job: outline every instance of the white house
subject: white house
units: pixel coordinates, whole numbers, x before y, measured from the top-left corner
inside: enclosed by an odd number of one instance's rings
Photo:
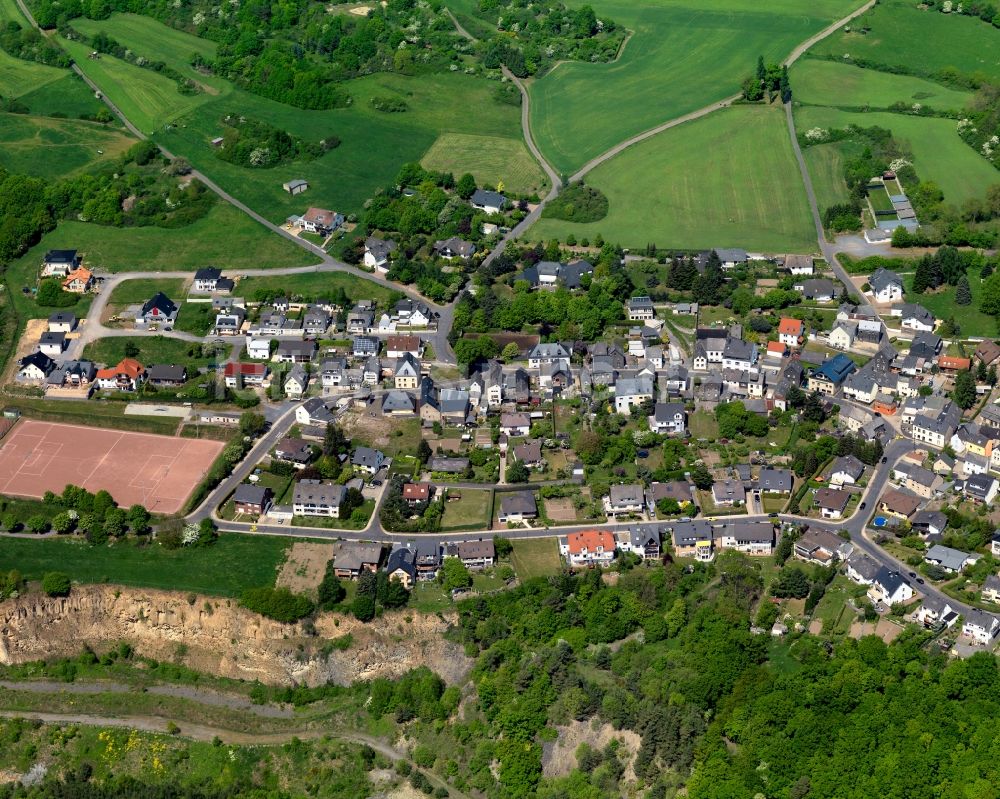
[[[1000,629],[1000,622],[994,615],[972,608],[965,614],[962,633],[970,637],[976,642],[984,645],[990,643]]]
[[[686,415],[684,403],[679,402],[665,403],[657,402],[654,407],[654,414],[647,417],[650,430],[659,434],[682,434],[686,428]]]
[[[904,603],[912,599],[914,592],[912,588],[899,573],[882,566],[880,567],[869,588],[868,593],[869,598],[875,603],[881,603],[888,606]]]
[[[631,408],[636,405],[640,405],[645,401],[653,399],[654,386],[652,378],[646,377],[618,379],[615,388],[615,409],[617,413],[628,414]]]
[[[871,292],[878,303],[890,303],[903,299],[904,287],[902,278],[894,272],[883,268],[878,268],[869,278],[868,282],[871,288]]]

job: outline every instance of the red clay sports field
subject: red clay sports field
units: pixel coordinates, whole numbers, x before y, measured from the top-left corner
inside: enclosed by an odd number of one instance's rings
[[[4,438],[0,447],[0,493],[39,498],[48,490],[60,494],[68,483],[96,492],[101,489],[108,490],[119,505],[142,504],[152,512],[168,514],[180,511],[188,497],[223,447],[223,442],[121,431],[92,427],[50,423],[22,419]]]

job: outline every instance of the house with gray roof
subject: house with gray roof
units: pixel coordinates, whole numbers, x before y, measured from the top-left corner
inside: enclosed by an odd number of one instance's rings
[[[296,481],[292,499],[293,516],[319,516],[333,518],[340,518],[341,508],[346,497],[346,486],[337,484],[327,483],[320,480],[307,479]]]
[[[361,446],[356,447],[352,455],[351,462],[352,466],[359,470],[369,474],[373,474],[383,467],[386,461],[385,455],[379,450]]]
[[[869,276],[868,282],[876,302],[881,303],[887,303],[896,302],[902,299],[904,291],[903,279],[896,273],[880,267]]]
[[[757,486],[761,491],[768,493],[774,493],[787,494],[791,493],[793,482],[793,476],[790,470],[783,469],[779,469],[767,467],[762,469],[758,475]]]
[[[537,518],[538,512],[534,493],[530,491],[516,491],[514,492],[506,492],[500,495],[500,508],[498,517],[501,524],[516,523]]]

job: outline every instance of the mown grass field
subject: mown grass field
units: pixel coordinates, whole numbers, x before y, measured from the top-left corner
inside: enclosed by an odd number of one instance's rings
[[[126,402],[83,402],[76,400],[56,400],[45,398],[14,397],[5,404],[19,409],[25,417],[43,421],[166,435],[176,435],[179,419],[169,417],[125,415]]]
[[[444,133],[437,139],[421,160],[421,164],[428,170],[452,171],[457,177],[466,172],[473,174],[479,185],[495,186],[502,180],[505,190],[520,193],[537,193],[542,196],[547,190],[548,184],[543,173],[523,142],[512,138],[453,133]]]
[[[955,286],[945,286],[935,291],[916,294],[911,291],[913,274],[904,276],[907,289],[906,301],[921,304],[933,313],[938,320],[942,320],[953,317],[960,327],[960,335],[967,337],[995,337],[999,332],[996,318],[979,311],[983,282],[978,269],[972,269],[967,273],[972,295],[972,303],[966,307],[955,304]]]
[[[495,83],[462,74],[435,74],[412,77],[386,73],[362,77],[345,85],[353,100],[348,108],[324,111],[305,111],[244,92],[221,78],[201,75],[188,66],[193,51],[214,45],[144,17],[117,15],[104,21],[80,20],[80,30],[92,33],[104,31],[139,54],[165,61],[209,89],[191,99],[178,94],[172,81],[159,98],[152,97],[145,124],[153,123],[158,141],[191,162],[248,205],[276,222],[311,205],[333,208],[347,213],[358,211],[375,190],[390,183],[404,162],[419,161],[442,133],[462,133],[508,140],[507,149],[521,147],[520,108],[494,100]],[[230,113],[261,119],[311,142],[337,135],[342,145],[317,160],[258,170],[248,169],[219,160],[209,141],[221,133],[220,121]],[[409,109],[401,114],[376,111],[370,101],[376,96],[405,100]],[[153,91],[149,78],[135,86],[118,86],[110,96],[137,97],[139,92]],[[300,177],[310,181],[308,193],[290,198],[281,184]],[[118,73],[108,76],[114,84],[137,72],[165,80],[154,73],[117,62]],[[452,171],[464,169],[469,157],[468,150],[456,152]],[[81,67],[104,65],[106,57]],[[166,122],[173,123],[168,131],[162,128]],[[532,180],[523,175],[512,180]],[[128,108],[121,108],[131,120]],[[498,176],[486,176],[495,183]]]
[[[220,202],[205,217],[190,225],[176,230],[152,227],[130,228],[114,228],[73,221],[64,221],[10,267],[37,271],[46,250],[64,248],[80,249],[90,267],[114,272],[139,270],[188,271],[207,265],[214,265],[220,268],[259,268],[301,266],[314,262],[314,257],[294,244],[271,232],[228,204]]]
[[[512,564],[519,579],[525,580],[535,577],[557,574],[560,570],[562,565],[557,544],[555,540],[551,538],[543,539],[512,539],[513,550],[512,555]]]
[[[158,133],[157,140],[188,159],[231,193],[276,223],[312,205],[336,209],[345,213],[358,212],[376,190],[391,184],[403,162],[419,162],[441,133],[462,133],[506,139],[516,146],[521,142],[518,108],[493,100],[494,85],[482,79],[456,73],[410,77],[384,73],[356,79],[346,85],[353,99],[349,108],[326,111],[303,111],[237,90],[217,98],[180,119],[169,131]],[[217,159],[209,140],[221,134],[221,120],[230,112],[261,119],[307,140],[316,141],[335,136],[341,140],[340,146],[314,161],[298,161],[268,169],[252,170]],[[393,115],[375,110],[370,102],[376,96],[402,98],[410,109]],[[311,184],[307,193],[292,197],[282,190],[283,182],[302,177]],[[458,174],[464,161],[456,161],[450,168]]]
[[[32,114],[44,116],[61,116],[72,119],[85,115],[92,116],[105,107],[79,76],[74,73],[66,71],[63,76],[57,79],[18,97],[19,102],[27,106]],[[122,129],[116,119],[113,128]]]
[[[175,29],[149,17],[130,13],[115,13],[105,20],[93,20],[82,17],[73,20],[72,27],[89,37],[103,31],[138,54],[154,61],[161,61],[206,88],[208,95],[231,91],[232,85],[223,78],[204,75],[190,65],[191,57],[196,52],[209,61],[214,60],[218,46],[212,41]]]
[[[461,489],[461,499],[447,502],[442,519],[442,530],[460,530],[481,529],[489,523],[489,516],[492,503],[492,492],[488,490]]]
[[[138,348],[138,354],[133,356],[146,366],[153,364],[183,364],[192,367],[211,364],[212,357],[203,357],[200,353],[201,344],[156,335],[158,336],[129,336],[102,338],[87,344],[82,357],[96,363],[115,364],[125,357],[126,347],[131,344]],[[193,356],[188,354],[192,348],[199,353]]]
[[[0,570],[18,569],[28,580],[39,580],[47,571],[61,571],[80,583],[108,583],[159,589],[195,592],[219,596],[238,596],[245,588],[272,585],[291,539],[277,537],[230,534],[222,534],[213,546],[206,548],[184,548],[170,552],[157,545],[138,547],[127,541],[110,546],[93,547],[81,541],[50,538],[38,540],[0,536]]]
[[[803,148],[803,156],[810,176],[821,214],[827,207],[849,201],[850,197],[844,178],[844,165],[847,151],[851,146],[849,141],[819,145]]]
[[[320,273],[311,272],[302,274],[243,278],[239,282],[235,293],[248,299],[252,299],[258,289],[264,289],[293,296],[316,296],[342,287],[351,300],[364,299],[373,299],[383,308],[391,297],[401,297],[402,294],[382,284],[349,274],[324,272]]]
[[[161,278],[152,280],[125,280],[118,284],[113,290],[108,300],[108,304],[131,304],[145,302],[158,292],[162,292],[176,303],[180,303],[185,292],[186,279],[180,278]]]
[[[593,239],[597,233],[626,247],[643,247],[649,242],[679,247],[741,247],[776,252],[807,250],[815,246],[815,237],[803,184],[793,154],[782,109],[740,105],[675,128],[633,147],[591,172],[586,182],[602,190],[609,198],[609,215],[596,223],[577,224],[544,218],[527,232],[529,240],[562,238],[571,233]]]
[[[557,170],[570,173],[623,139],[738,92],[741,81],[752,73],[759,53],[772,62],[781,61],[798,45],[858,5],[854,0],[820,0],[806,5],[799,0],[772,0],[766,4],[745,0],[709,0],[700,4],[687,0],[652,0],[642,4],[626,0],[599,0],[592,4],[599,17],[605,15],[634,32],[617,61],[611,64],[563,63],[530,86],[532,130],[537,144]]]
[[[849,64],[806,58],[798,61],[790,70],[790,81],[793,88],[795,101],[805,104],[852,108],[887,108],[895,103],[918,104],[938,110],[961,111],[972,99],[973,93],[946,87],[930,80],[860,68]]]
[[[796,110],[796,127],[800,132],[814,127],[829,128],[843,128],[852,123],[864,127],[878,126],[892,130],[895,138],[905,143],[912,152],[915,169],[922,180],[935,182],[944,193],[946,202],[960,204],[970,197],[982,197],[989,185],[1000,182],[1000,174],[990,163],[962,141],[957,132],[955,121],[951,119],[927,118],[882,112],[868,113],[853,113],[825,107],[804,107]]]
[[[11,171],[57,179],[69,176],[76,172],[114,160],[136,143],[136,139],[119,129],[80,120],[58,119],[49,117],[2,113],[0,117],[0,165]]]
[[[9,55],[6,51],[0,50],[0,84],[3,88],[5,95],[10,92],[17,97],[60,79],[66,75],[65,70],[35,62],[19,59]]]
[[[968,74],[979,73],[992,80],[1000,79],[1000,39],[995,28],[977,18],[955,14],[946,15],[936,10],[923,8],[909,0],[881,0],[874,8],[853,22],[849,32],[841,31],[818,43],[811,51],[819,55],[831,55],[839,59],[848,56],[905,68],[926,74],[951,67]],[[866,26],[871,29],[866,33],[861,30]]]
[[[98,59],[89,59],[91,48],[80,42],[60,39],[60,43],[74,59],[78,65],[104,92],[138,129],[147,134],[151,134],[166,123],[206,102],[211,97],[204,93],[187,96],[180,94],[174,81],[152,70],[137,67],[105,54]]]

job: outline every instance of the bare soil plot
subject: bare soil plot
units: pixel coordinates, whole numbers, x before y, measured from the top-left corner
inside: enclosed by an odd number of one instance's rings
[[[544,500],[544,505],[547,517],[555,521],[576,521],[576,512],[572,498],[554,498]]]
[[[13,380],[17,370],[20,359],[38,350],[39,338],[48,328],[48,319],[27,319],[25,329],[19,341],[14,355],[8,363],[3,382],[9,382]]]
[[[276,582],[277,586],[287,588],[292,592],[314,595],[325,574],[327,564],[333,558],[337,548],[335,544],[296,542],[289,549],[284,563],[281,567]]]
[[[70,483],[91,491],[108,490],[119,505],[142,504],[152,512],[167,514],[179,511],[224,445],[218,441],[191,439],[22,419],[6,437],[0,449],[0,493],[40,498],[47,491],[59,493]]]
[[[542,764],[543,774],[547,779],[568,775],[576,763],[576,752],[581,743],[586,743],[593,749],[601,751],[612,741],[617,739],[621,745],[618,752],[625,753],[626,768],[623,777],[626,782],[634,782],[636,778],[634,767],[634,762],[642,742],[641,738],[637,733],[626,730],[616,730],[608,723],[596,727],[592,722],[574,720],[567,725],[558,726],[558,738],[553,742],[546,742],[543,746]]]

